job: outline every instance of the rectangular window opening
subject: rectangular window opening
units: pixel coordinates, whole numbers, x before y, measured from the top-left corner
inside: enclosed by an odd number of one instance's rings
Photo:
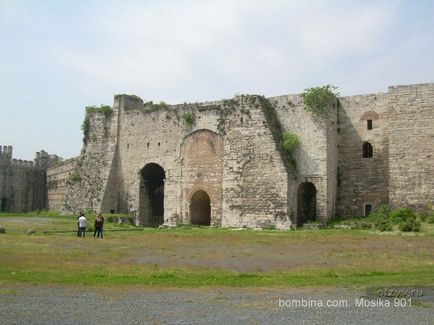
[[[373,128],[373,121],[370,119],[368,119],[367,122],[367,128],[368,130],[372,130]]]
[[[365,203],[364,206],[364,216],[366,217],[370,215],[372,211],[373,205],[370,203]]]

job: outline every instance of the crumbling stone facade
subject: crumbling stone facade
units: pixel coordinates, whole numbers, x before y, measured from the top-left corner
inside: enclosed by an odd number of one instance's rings
[[[335,215],[363,215],[382,203],[397,207],[410,205],[418,210],[434,200],[434,170],[432,157],[434,145],[434,84],[390,87],[387,93],[343,97],[328,108],[327,116],[318,116],[306,111],[300,94],[268,98],[252,95],[243,95],[223,101],[175,105],[145,103],[137,96],[115,95],[112,113],[87,112],[89,128],[81,155],[66,170],[74,174],[63,195],[62,210],[75,211],[86,209],[105,212],[129,213],[135,216],[137,224],[153,226],[186,223],[230,227],[264,228],[268,227],[287,228],[313,220],[325,222]],[[300,145],[293,154],[294,165],[289,164],[280,149],[278,132],[291,132],[299,137]],[[60,165],[49,170],[50,176],[64,167]]]
[[[13,158],[13,146],[0,146],[0,212],[23,212],[44,209],[48,209],[47,190],[47,179],[46,172],[47,168],[59,160],[59,156],[51,155],[44,151],[37,152],[34,161],[30,161]]]

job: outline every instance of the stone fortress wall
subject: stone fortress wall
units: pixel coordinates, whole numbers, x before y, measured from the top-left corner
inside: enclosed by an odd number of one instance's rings
[[[389,176],[389,203],[393,206],[406,206],[418,209],[427,203],[434,204],[434,84],[423,84],[421,85],[397,86],[389,87]]]
[[[0,146],[0,211],[15,212],[22,212],[38,210],[47,208],[48,201],[47,196],[47,182],[46,169],[59,159],[56,155],[50,155],[44,151],[37,152],[34,161],[30,161],[13,158],[13,150],[12,146]]]
[[[388,93],[372,94],[340,98],[340,102],[338,130],[338,176],[337,215],[364,215],[365,205],[370,203],[373,207],[383,204],[389,204],[389,137]],[[373,148],[373,153],[372,157],[363,158],[363,142],[369,142]],[[372,125],[372,129],[368,130],[368,119]]]
[[[156,105],[131,95],[115,95],[112,114],[87,113],[90,126],[81,155],[74,162],[49,169],[49,173],[62,173],[61,167],[74,175],[64,192],[57,197],[55,206],[68,211],[87,209],[104,212],[129,213],[135,215],[137,224],[149,225],[191,223],[219,226],[262,228],[270,226],[284,228],[307,221],[307,214],[314,214],[317,221],[325,222],[335,215],[363,215],[384,202],[395,207],[410,206],[419,210],[434,200],[434,169],[432,161],[434,142],[432,123],[434,119],[434,84],[390,87],[388,93],[382,93],[344,97],[334,105],[330,105],[328,116],[318,117],[306,111],[300,94],[268,98],[252,95],[241,95],[229,100],[179,105]],[[280,152],[276,132],[276,123],[280,124],[280,131],[295,133],[300,139],[300,145],[293,155],[296,166],[289,166]],[[63,204],[58,203],[63,194]]]
[[[72,158],[62,162],[61,164],[52,167],[47,170],[47,183],[48,205],[48,209],[51,211],[60,211],[65,208],[64,204],[64,200],[67,194],[69,186],[74,180],[77,158]]]

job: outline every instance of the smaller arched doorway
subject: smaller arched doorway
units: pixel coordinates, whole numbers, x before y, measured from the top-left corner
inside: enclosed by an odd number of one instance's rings
[[[198,225],[210,226],[211,222],[211,210],[210,197],[206,192],[202,190],[198,190],[192,195],[190,203],[190,218],[191,224]]]
[[[299,185],[297,193],[297,226],[301,226],[305,223],[309,221],[316,221],[316,189],[313,183],[308,182],[304,182]]]

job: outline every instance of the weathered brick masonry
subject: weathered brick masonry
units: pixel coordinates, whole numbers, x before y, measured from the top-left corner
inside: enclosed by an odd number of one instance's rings
[[[90,128],[81,155],[75,160],[72,178],[66,190],[61,209],[75,211],[85,209],[134,214],[137,223],[147,225],[193,223],[218,226],[262,228],[270,226],[285,228],[314,219],[325,222],[335,215],[361,215],[385,202],[397,207],[409,205],[419,210],[434,200],[434,182],[433,152],[434,144],[434,84],[390,87],[387,93],[342,97],[340,102],[330,106],[327,117],[317,117],[306,111],[300,95],[291,95],[262,99],[258,96],[238,96],[230,100],[190,104],[172,105],[145,103],[138,96],[116,95],[112,114],[88,113]],[[272,117],[280,121],[282,131],[296,134],[300,139],[300,147],[294,152],[295,167],[290,169],[279,151]],[[51,168],[48,173],[55,173],[61,166]]]

